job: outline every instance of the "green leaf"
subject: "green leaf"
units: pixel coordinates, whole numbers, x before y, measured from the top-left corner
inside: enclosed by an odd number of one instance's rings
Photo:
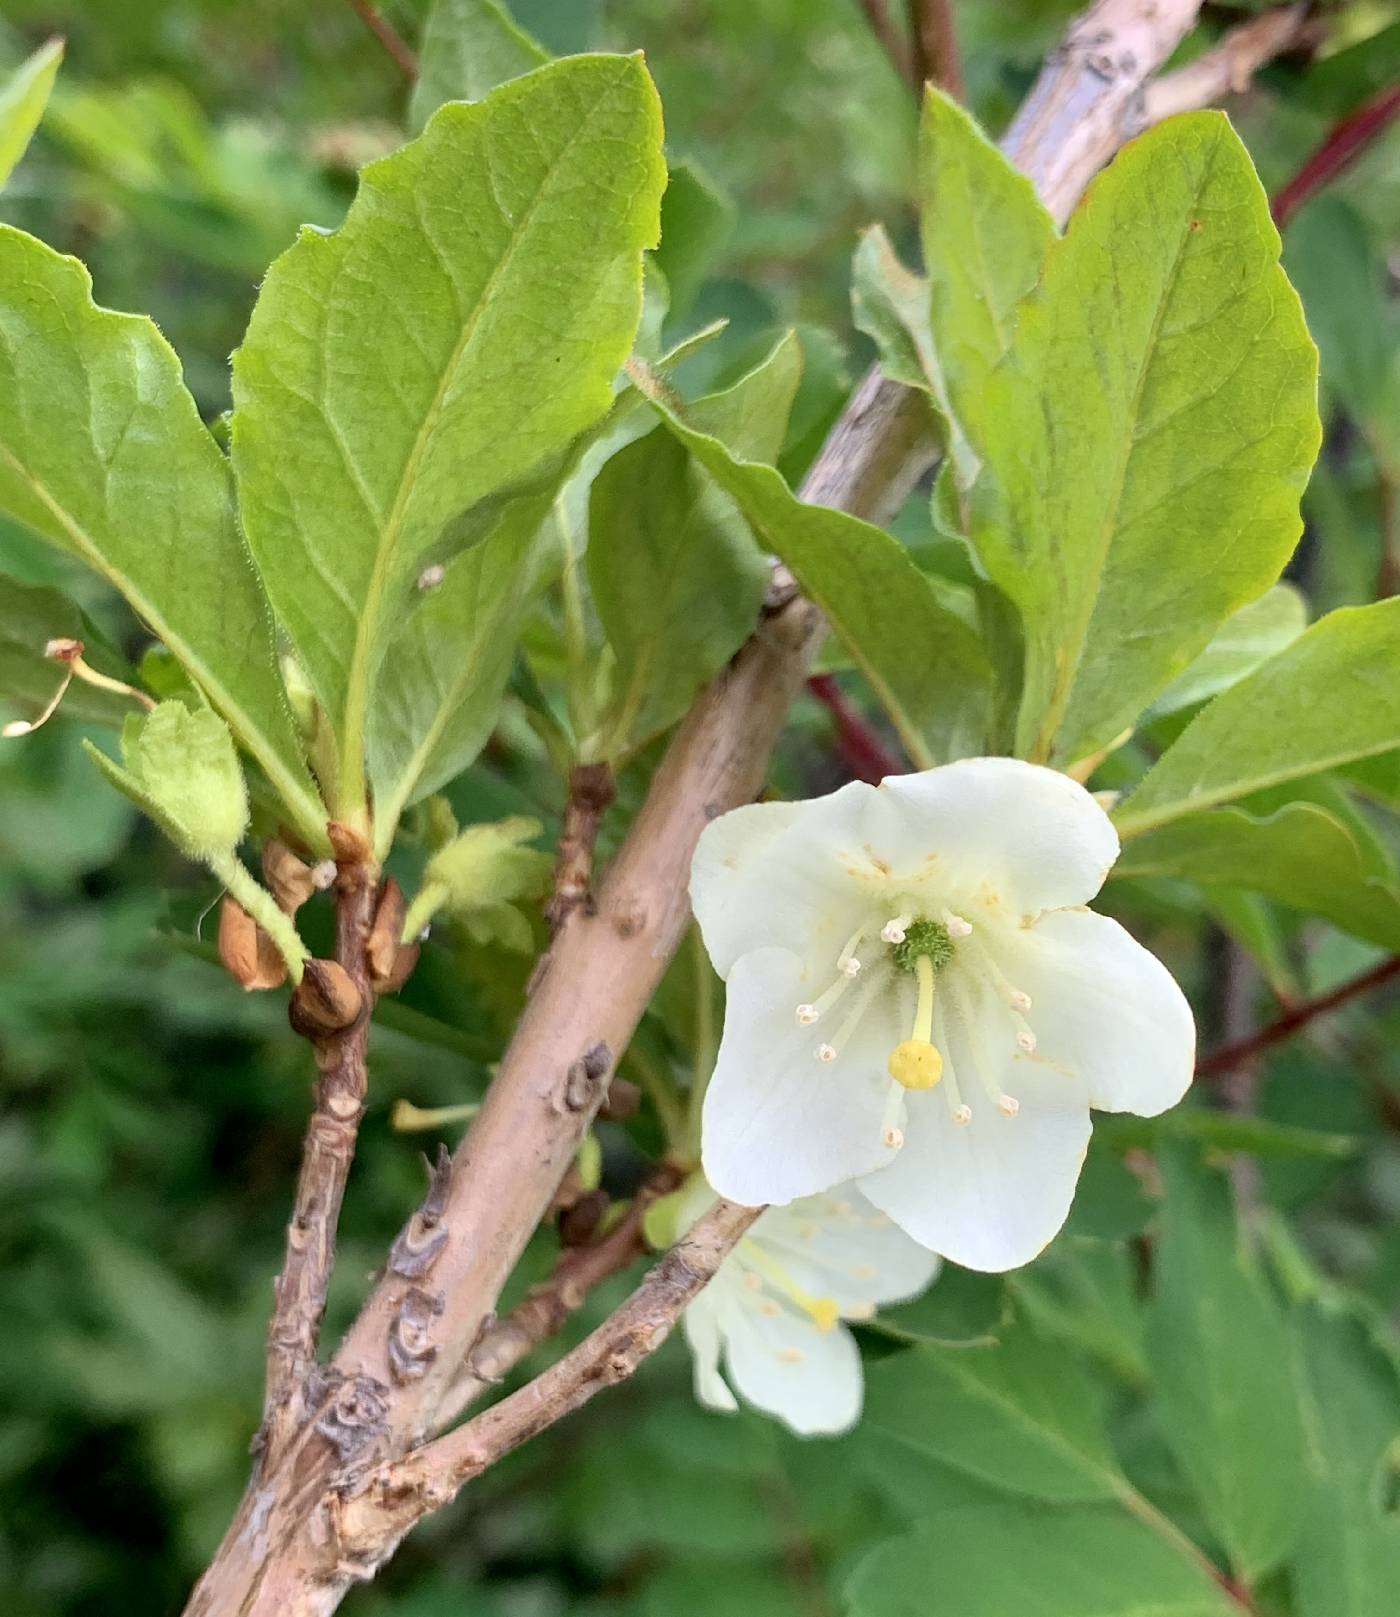
[[[1144,1329],[1137,1258],[1124,1242],[1068,1238],[1057,1242],[1040,1260],[1016,1273],[1011,1283],[1019,1305],[1044,1333],[1092,1355],[1122,1380],[1139,1387],[1148,1384],[1143,1338]]]
[[[44,655],[44,648],[51,639],[76,639],[84,642],[84,659],[101,672],[121,677],[128,674],[116,656],[94,642],[95,632],[79,608],[58,590],[47,586],[30,586],[0,573],[0,702],[5,706],[5,718],[33,722],[64,685],[64,665]],[[119,725],[133,709],[132,699],[73,680],[64,694],[58,713],[65,717],[87,723]]]
[[[1115,821],[1124,840],[1180,817],[1279,784],[1400,747],[1400,597],[1366,606],[1340,609],[1319,620],[1282,651],[1216,699],[1197,716],[1116,812]]]
[[[1246,1153],[1265,1161],[1336,1160],[1354,1154],[1361,1143],[1355,1135],[1279,1122],[1270,1118],[1224,1112],[1200,1106],[1183,1105],[1152,1119],[1142,1119],[1123,1114],[1099,1119],[1095,1134],[1115,1150],[1154,1149],[1169,1140],[1190,1140],[1215,1152]]]
[[[1022,1320],[1005,1330],[995,1346],[963,1348],[918,1347],[868,1366],[864,1436],[892,1451],[950,1465],[1000,1489],[1044,1500],[1074,1502],[1110,1499],[1126,1487],[1108,1445],[1092,1389],[1061,1348]]]
[[[1240,1257],[1228,1183],[1222,1176],[1193,1166],[1184,1151],[1159,1153],[1165,1186],[1148,1329],[1148,1350],[1164,1432],[1191,1481],[1208,1520],[1223,1542],[1236,1573],[1248,1583],[1280,1563],[1290,1552],[1301,1526],[1304,1500],[1297,1481],[1305,1460],[1292,1343],[1281,1315],[1256,1274]]]
[[[1307,602],[1298,590],[1286,583],[1279,583],[1234,613],[1194,661],[1158,695],[1145,716],[1146,721],[1209,700],[1234,684],[1292,643],[1308,626]]]
[[[912,761],[919,767],[982,750],[990,700],[991,671],[974,631],[938,601],[930,584],[898,541],[881,529],[843,512],[800,502],[774,468],[736,457],[716,438],[696,429],[650,382],[643,389],[664,421],[741,510],[762,545],[788,565],[805,594],[818,604],[892,720]]]
[[[421,138],[367,169],[344,225],[331,236],[308,231],[270,268],[234,368],[233,454],[248,535],[272,596],[334,726],[341,747],[336,809],[353,817],[363,808],[365,739],[376,675],[417,573],[451,521],[479,502],[519,484],[605,411],[641,312],[641,250],[655,240],[663,170],[656,94],[638,57],[591,56],[548,65],[474,103],[441,107]]]
[[[1391,949],[1400,948],[1400,892],[1369,872],[1354,838],[1331,814],[1313,805],[1299,803],[1260,820],[1238,809],[1214,809],[1159,828],[1127,843],[1113,877],[1174,877],[1201,885],[1240,888],[1260,892],[1305,913],[1319,915],[1352,934]]]
[[[876,225],[862,233],[852,265],[852,312],[855,325],[876,343],[880,366],[887,378],[931,393],[939,373],[929,320],[929,293],[927,281],[903,265],[882,226]],[[944,392],[940,378],[938,383],[940,403]]]
[[[1393,1610],[1400,1599],[1400,1521],[1384,1501],[1383,1491],[1396,1466],[1395,1440],[1400,1428],[1400,1393],[1393,1356],[1376,1341],[1376,1330],[1354,1316],[1314,1305],[1304,1309],[1299,1319],[1305,1370],[1304,1418],[1308,1437],[1308,1469],[1312,1480],[1303,1535],[1294,1560],[1293,1583],[1299,1617],[1364,1617]]]
[[[325,819],[293,728],[274,652],[267,603],[237,525],[227,467],[182,383],[177,358],[149,320],[97,308],[86,269],[18,230],[0,229],[0,510],[88,564],[121,592],[141,620],[171,650],[262,768],[303,835],[318,849],[325,847]]]
[[[516,23],[499,0],[434,0],[423,30],[418,53],[418,73],[409,107],[409,126],[416,133],[420,132],[440,105],[451,100],[477,101],[501,84],[534,70],[551,60],[549,53]]]
[[[972,1617],[1173,1617],[1238,1617],[1238,1606],[1223,1593],[1202,1559],[1196,1560],[1170,1537],[1118,1508],[1087,1506],[1061,1510],[1011,1503],[941,1513],[910,1533],[879,1546],[860,1563],[846,1587],[849,1617],[929,1617],[933,1613]]]
[[[1300,533],[1298,501],[1317,449],[1316,356],[1296,297],[1278,264],[1278,237],[1247,153],[1222,115],[1205,113],[1170,119],[1128,145],[1090,188],[1065,238],[1052,244],[1040,288],[1021,308],[1012,351],[991,377],[965,427],[984,467],[971,496],[972,538],[988,572],[1020,609],[1027,643],[1025,683],[1016,750],[1038,761],[1072,762],[1110,743],[1194,659],[1226,618],[1273,583]]]
[[[912,1301],[882,1309],[870,1328],[910,1341],[950,1347],[987,1346],[993,1343],[1009,1319],[1004,1278],[945,1264],[936,1283]]]
[[[1056,236],[1055,227],[1029,179],[1012,166],[961,106],[932,86],[925,93],[919,145],[920,237],[928,282],[929,320],[936,361],[929,378],[943,413],[955,424],[950,448],[957,478],[965,488],[977,470],[964,436],[992,372],[1011,345],[1018,307],[1037,284]]]
[[[678,437],[660,425],[613,456],[595,478],[590,496],[587,571],[594,606],[618,662],[611,716],[601,748],[604,756],[618,759],[669,726],[683,713],[695,691],[727,661],[755,628],[769,570],[731,496],[720,490]],[[790,334],[765,362],[729,391],[693,406],[693,416],[736,452],[762,460],[776,459],[801,372],[801,349]]]
[[[39,48],[0,86],[0,189],[4,186],[26,150],[46,107],[64,52],[64,40],[56,38]]]
[[[708,272],[733,235],[738,215],[734,205],[700,167],[690,160],[672,163],[661,209],[661,241],[652,258],[665,277],[671,298],[670,315],[673,319],[689,311]]]
[[[447,562],[440,582],[422,590],[385,656],[370,717],[369,756],[375,791],[376,844],[382,856],[404,809],[454,779],[475,759],[494,727],[517,650],[518,635],[536,590],[538,532],[554,496],[552,488],[507,502],[490,537]]]

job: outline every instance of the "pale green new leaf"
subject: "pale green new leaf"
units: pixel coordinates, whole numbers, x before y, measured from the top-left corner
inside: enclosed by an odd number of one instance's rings
[[[929,320],[937,361],[929,373],[935,396],[954,426],[950,447],[959,481],[965,485],[976,472],[975,459],[969,458],[965,435],[991,373],[1012,344],[1018,308],[1037,283],[1057,233],[1030,180],[1013,167],[964,110],[947,95],[931,87],[926,91],[919,140],[919,184],[921,240],[928,284]]]
[[[234,369],[233,453],[247,531],[274,603],[332,720],[341,747],[338,809],[353,814],[363,801],[363,756],[375,674],[408,599],[413,578],[451,520],[488,496],[515,486],[606,411],[641,312],[641,250],[655,241],[663,173],[657,96],[639,58],[589,55],[546,66],[474,103],[441,107],[420,139],[367,169],[345,223],[333,236],[307,231],[268,273]]]
[[[889,715],[911,760],[919,766],[980,751],[986,742],[992,672],[974,630],[936,599],[933,589],[897,539],[848,513],[800,502],[774,468],[736,457],[716,438],[698,430],[650,385],[647,394],[672,432],[738,505],[762,546],[785,562],[808,597],[817,603]]]
[[[1056,1510],[1024,1502],[940,1511],[912,1532],[881,1544],[858,1565],[846,1588],[849,1617],[1072,1617],[1237,1617],[1239,1609],[1212,1577],[1204,1557],[1194,1557],[1182,1538],[1163,1521],[1158,1528],[1118,1507],[1095,1505]]]
[[[1208,700],[1234,684],[1293,642],[1307,628],[1308,612],[1306,600],[1291,584],[1280,583],[1233,614],[1190,666],[1159,694],[1145,718],[1158,717]]]
[[[0,509],[101,573],[122,593],[142,621],[173,653],[262,768],[305,837],[323,847],[325,819],[296,739],[276,661],[268,605],[237,525],[227,466],[184,387],[177,358],[149,320],[97,308],[86,269],[20,231],[0,226]]]
[[[27,148],[47,104],[64,52],[63,39],[53,39],[33,53],[0,87],[0,189],[4,186]]]
[[[1196,1168],[1182,1150],[1158,1152],[1164,1183],[1153,1300],[1149,1310],[1147,1345],[1164,1432],[1193,1485],[1206,1518],[1225,1546],[1234,1572],[1249,1584],[1287,1557],[1302,1525],[1304,1497],[1298,1484],[1304,1461],[1298,1381],[1285,1322],[1256,1273],[1240,1258],[1228,1184],[1220,1174]]]
[[[452,100],[477,101],[501,84],[532,71],[550,60],[550,53],[517,24],[498,0],[434,0],[423,29],[418,54],[418,75],[410,102],[409,123],[414,133],[421,131],[439,105]]]
[[[1400,949],[1400,895],[1394,886],[1373,874],[1356,840],[1334,816],[1316,805],[1298,802],[1262,819],[1235,808],[1216,808],[1164,825],[1126,843],[1113,877],[1171,877],[1199,884],[1253,890],[1308,914],[1318,915],[1352,934],[1391,949]]]
[[[1176,818],[1279,784],[1400,747],[1400,597],[1362,607],[1338,609],[1316,622],[1286,648],[1209,704],[1164,754],[1114,816],[1121,835],[1127,839]]]
[[[716,672],[754,630],[769,568],[733,501],[663,425],[614,454],[594,480],[590,500],[586,562],[593,604],[617,661],[611,716],[603,751],[616,760],[678,719],[698,687]],[[690,418],[739,455],[763,461],[776,459],[801,374],[802,354],[795,337],[789,334],[764,363],[726,392],[696,403]]]
[[[1171,119],[1129,144],[1091,187],[1064,238],[1052,244],[1039,290],[1021,306],[1013,348],[963,425],[984,465],[970,497],[972,535],[985,568],[1021,611],[1027,659],[1016,751],[1037,761],[1070,762],[1109,744],[1192,661],[1228,617],[1275,581],[1301,530],[1297,504],[1317,449],[1316,357],[1297,298],[1278,264],[1278,238],[1249,156],[1223,116],[1205,112]]]

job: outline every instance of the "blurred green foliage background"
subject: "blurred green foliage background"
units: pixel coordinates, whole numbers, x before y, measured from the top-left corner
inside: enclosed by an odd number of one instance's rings
[[[211,964],[205,908],[216,896],[94,775],[67,723],[0,747],[0,1604],[15,1617],[175,1611],[240,1493],[259,1396],[261,1342],[306,1107],[308,1064],[275,995],[245,997]],[[157,318],[209,419],[228,406],[228,368],[264,268],[304,221],[333,227],[353,193],[355,167],[400,142],[408,92],[393,64],[344,0],[9,0],[0,27],[0,70],[55,32],[69,41],[52,107],[0,213],[91,265],[99,301]],[[691,1405],[684,1354],[673,1344],[632,1384],[513,1459],[410,1541],[380,1584],[352,1596],[347,1611],[405,1616],[837,1614],[847,1576],[868,1549],[918,1518],[997,1494],[997,1479],[953,1452],[913,1472],[879,1417],[843,1441],[800,1443],[757,1417],[714,1418]],[[693,361],[695,387],[742,368],[782,326],[800,327],[809,365],[807,432],[813,444],[868,354],[849,320],[849,259],[859,229],[878,219],[911,252],[914,106],[850,0],[519,0],[514,14],[552,50],[643,47],[664,99],[671,156],[690,160],[732,204],[706,263],[672,275],[676,332],[725,316],[729,329]],[[1262,1120],[1254,1136],[1229,1135],[1203,1095],[1198,1140],[1254,1146],[1236,1169],[1272,1285],[1299,1309],[1343,1286],[1347,1319],[1375,1322],[1400,1310],[1400,1007],[1392,997],[1356,1002],[1273,1056],[1236,1095]],[[1395,590],[1400,439],[1400,137],[1393,130],[1288,224],[1286,257],[1323,353],[1328,442],[1308,499],[1309,530],[1290,574],[1318,612]],[[1071,1231],[1029,1272],[944,1292],[921,1332],[941,1342],[979,1343],[1014,1314],[1009,1341],[1033,1338],[1060,1394],[1078,1376],[1140,1493],[1194,1531],[1199,1513],[1159,1427],[1142,1345],[1141,1240],[1152,1210],[1121,1156],[1143,1142],[1103,1129]],[[521,997],[526,964],[436,942],[373,1044],[371,1101],[347,1205],[331,1327],[343,1322],[422,1183],[417,1142],[388,1128],[391,1102],[448,1103],[477,1095]],[[1111,901],[1170,961],[1192,993],[1207,1041],[1238,1035],[1286,999],[1323,991],[1376,958],[1363,945],[1228,891],[1210,903],[1164,884],[1122,884]],[[1336,8],[1324,57],[1276,64],[1231,108],[1269,188],[1281,186],[1337,120],[1400,72],[1400,28],[1384,0]],[[970,100],[989,128],[1001,128],[1072,9],[1059,0],[956,7]],[[508,711],[498,742],[450,794],[463,821],[521,811],[557,817],[559,783],[512,737],[522,721]],[[0,561],[16,577],[70,587],[112,641],[140,644],[111,597],[15,532],[0,528]],[[788,789],[821,790],[841,779],[825,713],[808,703],[797,712],[777,770]],[[685,951],[638,1040],[644,1061],[684,1061],[696,979]],[[1303,1322],[1300,1336],[1374,1392],[1380,1427],[1400,1405],[1384,1352]],[[1260,1612],[1327,1613],[1282,1577],[1261,1594]],[[627,1135],[604,1127],[609,1176],[624,1186],[640,1158]],[[918,500],[899,523],[918,555],[936,548]],[[897,1370],[875,1367],[876,1410],[897,1408]],[[426,8],[401,0],[386,12],[411,42]]]

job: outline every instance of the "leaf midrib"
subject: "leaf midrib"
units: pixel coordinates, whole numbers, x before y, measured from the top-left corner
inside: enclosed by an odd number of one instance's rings
[[[1029,754],[1032,761],[1046,762],[1070,701],[1087,646],[1088,638],[1102,593],[1103,582],[1134,451],[1139,441],[1135,430],[1152,361],[1157,350],[1166,309],[1172,300],[1193,233],[1182,223],[1176,252],[1153,317],[1140,368],[1133,388],[1119,468],[1097,540],[1092,592],[1085,591],[1086,604],[1071,634],[1063,642],[1066,648],[1074,647],[1073,659],[1057,677]],[[1195,187],[1194,200],[1199,202],[1214,171],[1221,145],[1217,134],[1207,163]],[[1068,244],[1069,236],[1060,239]]]
[[[361,805],[366,786],[365,749],[369,665],[378,636],[378,620],[401,527],[420,464],[439,423],[445,399],[459,365],[494,297],[499,281],[514,260],[521,243],[559,168],[579,143],[602,107],[606,92],[600,89],[591,108],[547,167],[527,207],[512,227],[509,241],[478,296],[441,373],[438,384],[405,463],[388,517],[381,528],[356,634],[348,674],[342,730],[339,794],[341,812]],[[620,81],[620,76],[609,81],[607,91]]]

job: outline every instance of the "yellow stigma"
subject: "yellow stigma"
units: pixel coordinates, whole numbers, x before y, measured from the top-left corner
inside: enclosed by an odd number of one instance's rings
[[[919,1039],[909,1039],[901,1043],[891,1052],[888,1062],[889,1075],[902,1087],[912,1090],[930,1089],[937,1085],[942,1075],[943,1062],[941,1054],[931,1042]]]
[[[938,1084],[942,1075],[943,1063],[941,1054],[931,1042],[935,980],[932,963],[926,955],[919,955],[914,963],[918,993],[916,1011],[911,1036],[893,1050],[888,1059],[888,1070],[894,1081],[906,1089],[915,1090],[931,1089]]]
[[[840,1317],[840,1310],[835,1300],[830,1297],[811,1297],[805,1302],[807,1311],[819,1329],[824,1332],[834,1329]]]

